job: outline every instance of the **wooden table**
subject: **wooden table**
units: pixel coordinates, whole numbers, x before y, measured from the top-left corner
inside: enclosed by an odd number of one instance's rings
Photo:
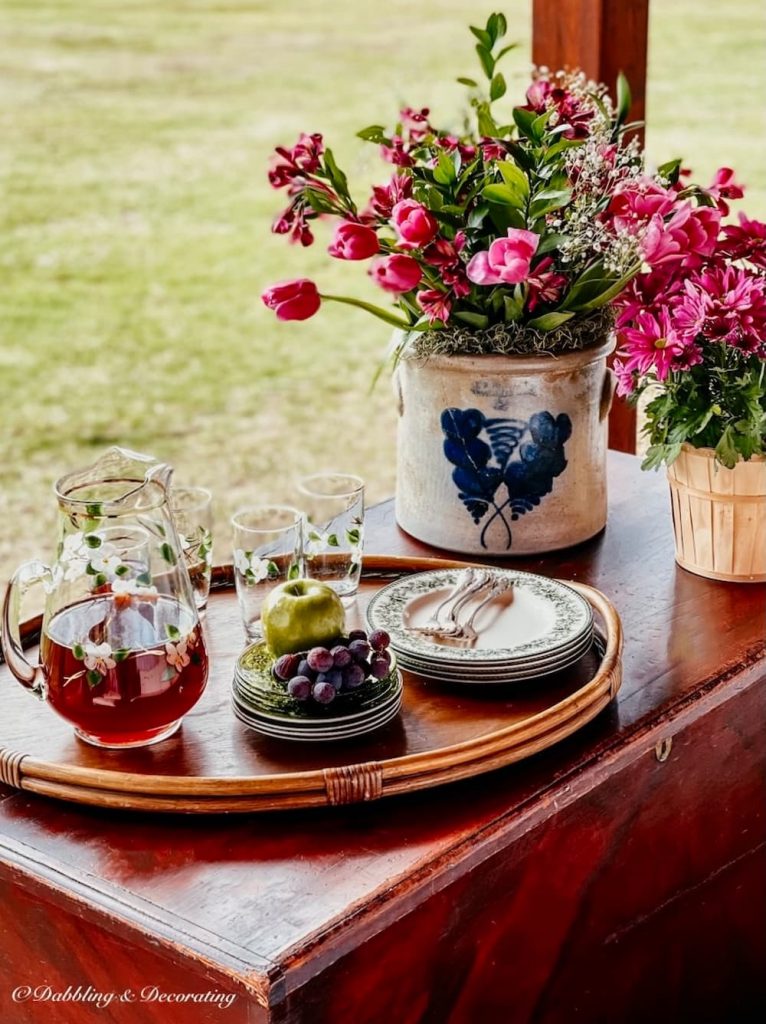
[[[626,633],[625,680],[617,701],[582,732],[530,761],[441,789],[362,806],[239,818],[165,818],[76,808],[0,787],[0,1020],[5,1024],[115,1022],[279,1022],[422,1024],[514,1024],[518,1022],[744,1022],[766,1010],[766,638],[766,587],[707,582],[674,566],[667,485],[661,476],[641,473],[634,457],[610,454],[610,519],[605,535],[568,553],[513,562],[521,567],[592,583],[609,594],[622,614]],[[368,551],[430,553],[398,531],[389,502],[369,512]],[[13,989],[46,985],[55,993],[79,993],[80,1001],[13,1002]],[[207,993],[208,1002],[140,1001],[144,985],[165,995]],[[99,1010],[95,993],[128,994]],[[226,1009],[212,1001],[216,995],[237,996]]]

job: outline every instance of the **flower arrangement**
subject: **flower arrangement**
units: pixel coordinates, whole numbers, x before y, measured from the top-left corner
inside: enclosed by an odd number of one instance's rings
[[[680,188],[677,172],[669,189],[656,186],[632,199],[620,214],[644,222],[646,266],[617,300],[617,324],[624,342],[614,366],[619,378],[619,393],[637,398],[649,389],[645,431],[650,442],[644,468],[673,463],[683,444],[714,449],[717,461],[730,469],[740,460],[766,452],[766,225],[740,214],[739,224],[721,224],[729,209],[727,200],[742,198],[743,191],[729,168],[719,170],[710,189]]]
[[[507,85],[497,66],[514,45],[503,45],[507,19],[495,12],[483,28],[471,26],[486,86],[469,77],[457,79],[469,89],[470,114],[462,131],[446,131],[431,125],[428,109],[404,108],[393,131],[375,124],[359,132],[395,170],[387,183],[374,186],[366,203],[360,205],[351,197],[347,179],[319,134],[302,134],[293,148],[278,148],[268,173],[273,188],[287,190],[288,204],[271,229],[306,247],[314,241],[312,226],[319,217],[336,221],[328,253],[336,259],[368,263],[369,276],[394,300],[394,311],[349,297],[324,294],[306,277],[266,289],[262,298],[281,320],[302,320],[315,315],[324,299],[359,306],[433,349],[450,352],[557,350],[581,347],[603,336],[611,321],[607,306],[639,271],[645,258],[640,221],[625,214],[631,195],[652,190],[676,164],[661,168],[656,180],[644,177],[638,140],[627,120],[631,99],[627,83],[621,75],[614,106],[604,86],[589,82],[583,74],[536,70],[523,104],[499,113]]]

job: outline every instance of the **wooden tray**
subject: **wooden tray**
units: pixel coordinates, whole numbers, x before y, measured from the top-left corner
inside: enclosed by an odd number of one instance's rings
[[[174,737],[148,748],[116,752],[97,749],[79,741],[68,724],[17,684],[4,664],[0,668],[3,714],[0,729],[0,782],[30,792],[83,804],[124,809],[210,813],[290,809],[358,802],[421,789],[476,775],[527,757],[565,738],[594,718],[615,696],[621,682],[622,628],[614,607],[602,593],[583,584],[568,583],[588,599],[603,623],[606,649],[602,660],[593,652],[572,668],[539,681],[504,687],[451,687],[404,672],[405,692],[401,716],[376,733],[337,744],[292,744],[263,737],[238,722],[230,708],[230,688],[234,665],[245,643],[230,567],[219,567],[215,571],[207,619],[211,674],[205,694]],[[407,573],[470,564],[439,559],[366,556],[357,610],[349,615],[349,628],[363,624],[363,611],[372,594],[391,579]],[[32,646],[39,636],[40,618],[23,625],[24,643]]]

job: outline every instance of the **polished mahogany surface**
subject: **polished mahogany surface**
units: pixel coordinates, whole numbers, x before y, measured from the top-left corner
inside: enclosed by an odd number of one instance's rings
[[[163,817],[82,809],[0,788],[0,878],[7,914],[0,924],[0,1006],[9,1021],[89,1021],[100,1016],[50,1016],[45,1006],[7,1004],[9,989],[41,959],[64,982],[105,976],[91,953],[118,934],[130,956],[113,956],[113,978],[176,969],[179,978],[194,972],[240,993],[234,1009],[209,1016],[144,1016],[145,1021],[212,1020],[367,1021],[572,1020],[546,1003],[543,993],[558,984],[559,998],[595,1006],[594,986],[604,970],[627,972],[611,986],[630,1005],[652,1008],[645,972],[666,964],[662,982],[691,1007],[683,942],[694,953],[707,935],[708,967],[740,980],[739,1000],[760,997],[751,968],[761,915],[759,878],[766,843],[763,716],[766,669],[766,586],[709,582],[675,567],[667,486],[663,477],[641,473],[635,458],[610,453],[610,521],[603,535],[575,550],[511,564],[596,585],[612,599],[622,616],[626,639],[623,686],[616,702],[581,732],[529,761],[440,789],[356,807],[227,818]],[[439,555],[398,532],[391,503],[370,511],[367,551]],[[203,703],[185,727],[181,748],[160,745],[145,755],[154,760],[198,756],[206,711]],[[470,950],[470,972],[460,982],[454,961],[455,949]],[[19,705],[2,678],[5,705],[37,711],[31,698]],[[657,942],[667,924],[674,936],[673,957]],[[507,989],[511,975],[526,1001],[517,1005]],[[582,1020],[630,1020],[630,1015],[600,1016],[595,1011]],[[714,925],[711,900],[728,911]],[[338,1010],[343,986],[353,1015]],[[742,939],[738,958],[731,952],[731,935]],[[405,990],[410,996],[407,1013],[397,1016]],[[440,1001],[452,983],[450,1010]],[[717,939],[730,945],[713,956]],[[752,898],[736,896],[743,884]]]

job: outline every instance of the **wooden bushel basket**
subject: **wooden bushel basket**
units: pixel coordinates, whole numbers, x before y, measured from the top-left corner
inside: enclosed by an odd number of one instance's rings
[[[739,582],[766,582],[766,456],[756,456],[729,469],[716,463],[713,449],[684,445],[681,454],[668,469],[676,547],[676,562],[687,570],[712,579]]]

